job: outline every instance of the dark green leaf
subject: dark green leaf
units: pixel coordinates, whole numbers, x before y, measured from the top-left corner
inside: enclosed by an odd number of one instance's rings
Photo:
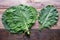
[[[22,5],[18,5],[20,6],[14,6],[7,9],[4,13],[2,17],[2,20],[4,25],[6,28],[7,29],[12,33],[20,33],[24,32],[28,34],[30,34],[29,27],[30,29],[32,25],[31,24],[35,23],[36,19],[37,13],[36,9],[30,6]],[[7,26],[5,26],[5,25],[6,25]]]
[[[41,25],[40,26],[40,30],[44,29],[45,28],[49,28],[53,25],[56,24],[58,17],[58,12],[56,8],[52,5],[49,5],[44,8],[42,9],[41,10],[39,14],[39,19],[38,17],[39,22]]]

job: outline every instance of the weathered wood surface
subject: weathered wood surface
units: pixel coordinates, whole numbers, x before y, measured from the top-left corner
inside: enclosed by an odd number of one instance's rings
[[[25,0],[24,2],[20,0],[0,0],[0,40],[60,40],[60,0],[43,0],[39,2],[34,1],[30,0],[26,2]],[[19,35],[21,34],[12,34],[8,32],[10,31],[5,30],[4,26],[3,26],[1,18],[2,18],[2,15],[5,10],[11,6],[16,5],[22,4],[20,3],[30,5],[36,8],[38,12],[41,8],[42,8],[49,4],[53,4],[57,9],[59,13],[59,17],[58,21],[56,25],[53,25],[55,26],[50,29],[42,30],[42,32],[39,32],[37,28],[38,28],[39,25],[37,21],[36,22],[34,26],[32,28],[30,38],[28,38],[24,35],[26,34]]]
[[[36,29],[31,30],[31,34],[29,39],[25,34],[12,34],[7,31],[8,30],[0,29],[0,40],[60,40],[60,29],[55,29],[47,30],[49,29],[45,30],[42,30],[44,31],[40,32]]]

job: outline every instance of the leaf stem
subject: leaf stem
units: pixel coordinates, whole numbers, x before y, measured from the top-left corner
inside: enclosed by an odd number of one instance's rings
[[[25,24],[25,27],[26,31],[24,31],[28,34],[26,35],[30,35],[30,33],[27,25],[25,21],[24,20]]]

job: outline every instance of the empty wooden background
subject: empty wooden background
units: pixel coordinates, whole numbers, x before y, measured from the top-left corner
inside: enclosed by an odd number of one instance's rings
[[[60,40],[60,0],[0,0],[0,40]],[[32,27],[31,32],[30,38],[26,37],[25,34],[11,34],[9,31],[5,30],[4,26],[3,26],[1,18],[2,18],[2,15],[5,10],[11,6],[15,5],[13,6],[15,6],[20,4],[30,5],[36,8],[38,12],[41,8],[42,8],[49,4],[50,4],[54,5],[57,9],[59,13],[59,18],[57,24],[55,25],[50,29],[45,29],[41,31],[43,32],[39,32],[38,30],[39,26],[38,28],[39,25],[37,21],[36,22],[34,26]]]

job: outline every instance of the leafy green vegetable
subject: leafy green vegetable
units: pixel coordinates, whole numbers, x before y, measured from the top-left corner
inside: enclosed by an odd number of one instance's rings
[[[6,29],[10,31],[12,33],[27,33],[29,35],[30,34],[30,30],[32,26],[35,22],[38,16],[38,20],[40,24],[40,30],[44,29],[45,28],[49,28],[53,25],[56,24],[56,23],[58,19],[58,12],[54,6],[53,5],[49,5],[44,8],[39,12],[39,16],[36,15],[38,15],[36,9],[30,6],[23,5],[19,5],[17,6],[13,6],[7,9],[4,13],[2,17],[2,21]]]
[[[35,24],[37,13],[36,9],[30,6],[22,5],[18,5],[20,6],[13,6],[7,9],[4,13],[2,17],[2,21],[6,29],[7,29],[12,33],[27,33],[29,36],[30,32],[31,31],[29,31],[31,27],[33,24],[34,22]]]
[[[53,5],[49,5],[47,6],[40,11],[39,14],[38,20],[41,25],[40,26],[40,30],[44,29],[45,28],[49,28],[53,25],[56,24],[58,17],[58,12],[54,6]]]

